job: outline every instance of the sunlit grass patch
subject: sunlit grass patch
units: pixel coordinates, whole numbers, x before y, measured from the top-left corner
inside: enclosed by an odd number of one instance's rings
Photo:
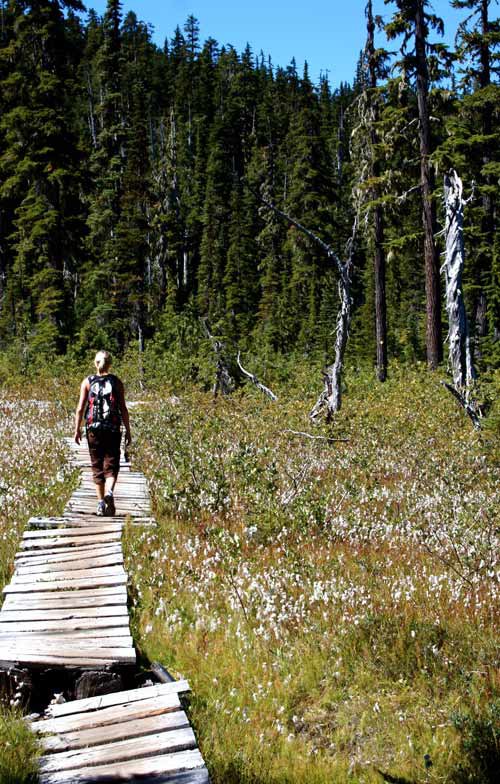
[[[61,513],[74,488],[77,474],[68,464],[68,456],[61,437],[70,433],[67,413],[59,400],[38,400],[33,397],[33,389],[10,390],[10,394],[0,399],[0,588],[8,582],[13,571],[14,558],[26,523],[30,516],[56,515]],[[0,703],[0,784],[22,784],[35,781],[37,747],[33,736],[18,709],[14,710]]]
[[[380,772],[411,781],[489,781],[491,765],[481,768],[464,735],[475,737],[497,694],[498,522],[499,492],[491,441],[471,430],[458,409],[426,375],[406,370],[382,388],[363,375],[351,380],[342,415],[333,426],[315,432],[349,440],[328,445],[295,436],[286,431],[304,429],[307,402],[290,399],[272,406],[252,393],[214,402],[208,396],[187,392],[176,404],[160,403],[141,415],[138,460],[150,478],[159,529],[127,532],[127,551],[134,589],[133,621],[142,651],[189,678],[193,686],[192,715],[215,782],[281,782],[382,781]]]
[[[31,515],[52,515],[61,513],[75,485],[76,472],[69,467],[67,453],[61,437],[69,432],[69,420],[63,408],[56,401],[27,399],[18,394],[11,394],[8,399],[0,399],[0,442],[2,446],[0,454],[0,582],[2,587],[9,578],[18,543],[26,522]]]
[[[38,780],[37,771],[37,759],[39,751],[37,740],[19,711],[3,707],[0,711],[0,784],[34,784]]]

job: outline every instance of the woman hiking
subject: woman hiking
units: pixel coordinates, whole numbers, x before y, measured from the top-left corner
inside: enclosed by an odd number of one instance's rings
[[[125,400],[123,384],[119,378],[109,372],[112,360],[111,355],[106,351],[98,351],[94,361],[97,374],[86,377],[81,383],[79,403],[76,410],[74,440],[80,445],[82,420],[85,412],[86,430],[91,464],[98,502],[97,516],[113,516],[115,512],[113,493],[119,471],[120,459],[121,422],[125,428],[125,446],[131,443],[131,435],[128,411]]]

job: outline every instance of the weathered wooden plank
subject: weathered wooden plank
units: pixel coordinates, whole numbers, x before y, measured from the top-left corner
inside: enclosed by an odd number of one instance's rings
[[[144,481],[145,478],[142,474],[142,479],[137,474],[137,473],[130,470],[130,466],[122,466],[120,468],[118,483],[114,490],[117,490],[122,482]],[[82,481],[78,488],[84,487],[91,488],[95,491],[95,485],[93,481],[92,473],[85,464],[79,468],[82,476]]]
[[[78,543],[67,546],[52,546],[52,540],[47,541],[47,546],[41,550],[34,548],[32,549],[26,548],[17,552],[15,556],[16,560],[32,558],[43,558],[48,555],[72,555],[78,552],[84,553],[98,550],[107,549],[111,553],[121,548],[121,534],[120,537],[110,541],[98,542],[88,542],[85,540],[78,540]],[[116,534],[115,530],[108,533]]]
[[[91,669],[109,667],[118,664],[135,664],[135,657],[131,656],[129,660],[122,660],[118,661],[113,657],[104,656],[101,658],[91,658],[87,656],[85,652],[82,651],[79,658],[68,658],[57,654],[51,655],[43,653],[44,654],[19,653],[15,650],[13,657],[0,658],[0,666],[5,669],[10,667],[24,664],[31,665],[31,667],[58,666]]]
[[[55,650],[49,643],[46,647],[43,643],[39,643],[35,649],[29,646],[25,646],[21,645],[16,642],[10,646],[2,645],[0,649],[0,659],[15,661],[22,657],[26,662],[26,656],[38,661],[37,656],[44,657],[42,656],[59,657],[65,659],[81,659],[82,657],[88,660],[97,659],[112,659],[117,662],[130,663],[135,663],[135,650],[129,646],[122,648],[107,647],[91,646],[86,646],[83,648],[73,646],[69,643],[62,643],[59,650]]]
[[[128,481],[125,479],[121,479],[114,492],[114,497],[123,497],[128,494],[135,495],[142,497],[149,497],[149,493],[148,488],[145,482],[133,481],[126,482]],[[73,493],[71,497],[74,498],[86,497],[94,499],[96,498],[95,488],[86,485],[82,485]]]
[[[127,481],[126,479],[122,478],[115,489],[114,494],[115,498],[126,496],[128,494],[135,495],[139,497],[149,497],[149,492],[146,482],[141,482],[136,480],[132,481]],[[95,487],[93,488],[89,485],[83,485],[73,492],[71,499],[82,497],[96,499]]]
[[[17,633],[28,632],[40,630],[46,631],[59,629],[67,632],[71,630],[96,629],[114,627],[124,627],[128,630],[128,616],[88,618],[73,618],[70,620],[29,620],[17,622],[12,621],[4,622],[0,614],[0,632]]]
[[[124,617],[128,619],[128,611],[126,605],[112,605],[103,607],[72,608],[66,609],[52,609],[24,610],[20,609],[12,610],[2,610],[0,613],[0,622],[3,623],[28,621],[39,620],[37,621],[54,620],[69,620],[76,617],[83,618]]]
[[[19,552],[16,557],[16,561],[27,561],[30,559],[37,559],[42,560],[51,556],[59,557],[64,556],[69,556],[84,557],[89,554],[99,551],[104,551],[103,554],[108,554],[121,551],[121,541],[113,541],[113,542],[78,545],[67,547],[62,547],[39,549],[26,549]]]
[[[145,506],[120,506],[116,508],[116,513],[113,518],[115,521],[117,517],[121,517],[123,519],[126,517],[143,517],[149,514],[149,505]],[[90,507],[86,508],[82,504],[77,507],[71,507],[71,510],[77,514],[87,514],[91,511]],[[96,517],[96,521],[100,518]]]
[[[16,570],[26,570],[30,568],[36,571],[38,566],[46,567],[45,571],[54,567],[54,565],[61,564],[72,565],[65,568],[83,568],[85,564],[93,568],[97,566],[114,565],[123,563],[123,555],[120,545],[108,550],[102,550],[98,548],[95,550],[80,552],[79,550],[62,554],[60,553],[49,556],[32,556],[16,559],[15,564]]]
[[[127,645],[132,644],[132,639],[130,636],[130,630],[127,625],[102,628],[77,630],[40,630],[21,632],[4,632],[0,633],[0,643],[6,640],[9,644],[14,640],[24,639],[29,640],[40,638],[41,639],[54,640],[56,644],[60,641],[73,640],[78,640],[78,645],[81,642],[88,642],[95,645],[96,641],[104,646],[108,647],[114,644],[113,640],[118,638],[127,639]]]
[[[146,736],[109,743],[104,743],[100,745],[82,750],[73,750],[45,756],[40,759],[40,767],[43,772],[51,772],[76,769],[86,766],[102,765],[184,750],[196,748],[196,739],[190,726],[185,728],[165,731]]]
[[[76,560],[51,561],[47,563],[36,563],[34,564],[22,562],[16,565],[15,576],[30,575],[51,574],[51,570],[54,570],[54,574],[64,570],[73,570],[76,572],[114,567],[119,567],[123,568],[123,553],[117,553],[115,554],[102,556],[97,558],[87,558]]]
[[[90,520],[90,515],[86,517],[82,515],[75,514],[70,516],[62,518],[60,523],[54,524],[32,523],[33,527],[40,531],[62,531],[65,527],[80,528],[84,530],[95,524],[97,517],[94,514]],[[107,518],[103,518],[105,522],[100,523],[100,526],[108,532],[121,532],[124,524],[124,516],[115,515],[117,516]]]
[[[37,651],[39,646],[47,651],[52,649],[59,653],[60,647],[68,644],[78,645],[78,649],[85,650],[89,648],[133,648],[133,641],[130,634],[125,635],[121,627],[108,630],[113,632],[112,636],[103,635],[99,633],[101,629],[94,632],[87,630],[81,632],[50,634],[41,632],[16,634],[0,634],[0,651],[4,645],[11,648],[14,644],[21,650]]]
[[[115,488],[114,492],[117,493],[121,492],[121,487],[129,487],[131,486],[144,487],[149,490],[149,484],[147,479],[142,475],[138,475],[132,472],[121,471],[118,482]],[[78,487],[76,491],[77,492],[83,489],[94,492],[95,495],[95,484],[86,472],[81,483]]]
[[[34,592],[30,595],[22,593],[18,595],[6,596],[4,600],[3,607],[14,604],[18,605],[23,604],[32,606],[43,605],[48,602],[70,599],[77,606],[86,606],[85,604],[79,605],[78,602],[83,599],[109,600],[109,603],[115,604],[127,600],[126,586],[120,585],[113,585],[90,588],[82,588],[75,590],[55,590],[51,592]]]
[[[56,537],[65,536],[77,537],[81,536],[98,535],[102,533],[110,533],[110,526],[93,525],[86,527],[69,527],[53,529],[35,530],[25,530],[23,534],[23,539],[45,539],[49,540]],[[121,533],[121,525],[114,525],[117,533]]]
[[[150,527],[158,525],[155,519],[149,516],[145,516],[143,513],[123,514],[117,513],[114,517],[109,519],[117,520],[117,519],[121,520],[124,524],[128,524],[134,526],[144,526]],[[82,519],[85,519],[85,513],[82,512]],[[78,515],[78,510],[73,513]]]
[[[190,691],[189,683],[183,679],[182,680],[148,686],[140,688],[92,697],[49,706],[47,710],[48,714],[55,718],[77,713],[100,710],[117,705],[126,705],[143,700],[151,700],[157,698]]]
[[[75,467],[88,470],[91,469],[91,464],[88,458],[87,459],[83,458],[84,459],[76,458],[72,457],[70,463]],[[120,462],[120,473],[125,472],[130,469],[130,462]]]
[[[147,484],[134,479],[129,479],[123,476],[116,487],[114,493],[115,497],[122,497],[127,493],[133,493],[150,498],[150,492]],[[95,486],[88,484],[83,484],[76,490],[71,498],[83,496],[96,499]]]
[[[106,576],[83,578],[71,580],[70,579],[64,580],[30,583],[18,582],[14,582],[4,587],[2,592],[5,594],[14,593],[25,593],[35,591],[48,591],[67,590],[71,589],[122,585],[126,585],[127,581],[127,577],[118,575],[116,576]]]
[[[106,777],[109,782],[114,777],[118,780],[129,780],[134,776],[140,776],[161,773],[172,773],[204,767],[203,759],[199,750],[195,750],[175,752],[142,759],[92,766],[73,770],[69,780],[67,772],[42,773],[40,777],[40,784],[60,784],[65,781],[80,782],[95,782]]]
[[[129,703],[117,703],[99,710],[95,710],[52,718],[39,720],[32,723],[32,729],[38,733],[64,733],[135,720],[146,717],[175,711],[180,709],[179,697],[175,692],[147,699],[139,700]]]
[[[80,546],[92,544],[100,544],[106,542],[113,542],[120,541],[121,537],[121,532],[110,531],[96,535],[88,535],[77,537],[58,536],[53,538],[47,537],[36,539],[27,539],[22,541],[20,545],[23,550],[48,548],[52,549],[58,547]]]
[[[193,770],[185,771],[178,773],[154,774],[150,776],[146,774],[141,776],[136,780],[142,784],[210,784],[207,767],[204,767]],[[100,779],[101,784],[104,784],[105,779]],[[93,781],[97,784],[96,780]]]
[[[43,583],[48,581],[67,580],[65,579],[73,580],[87,578],[96,578],[104,576],[121,576],[126,575],[122,565],[118,565],[102,567],[77,569],[70,568],[54,569],[53,571],[32,573],[30,570],[26,571],[21,568],[15,572],[12,579],[12,583],[30,583],[34,584]]]
[[[115,595],[101,597],[64,598],[51,598],[54,594],[50,591],[45,599],[41,598],[46,594],[8,594],[1,610],[11,611],[20,610],[30,610],[42,612],[45,610],[77,610],[83,608],[89,608],[104,609],[108,607],[126,607],[126,596]]]
[[[181,709],[174,712],[151,716],[136,720],[123,722],[93,729],[82,730],[56,735],[48,735],[43,737],[43,748],[49,752],[58,752],[84,748],[91,746],[148,735],[161,731],[165,731],[190,726],[186,715]]]
[[[125,506],[121,505],[116,507],[116,513],[114,519],[119,516],[122,518],[130,517],[143,516],[149,514],[149,505],[139,506]],[[91,513],[91,507],[86,507],[82,505],[78,505],[70,509],[75,513],[87,514]],[[97,516],[96,519],[100,519]]]

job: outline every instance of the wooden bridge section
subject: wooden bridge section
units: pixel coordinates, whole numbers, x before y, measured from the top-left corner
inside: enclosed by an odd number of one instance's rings
[[[114,517],[96,517],[96,500],[86,442],[78,447],[68,439],[74,463],[81,469],[81,481],[61,517],[33,517],[29,521],[15,560],[15,570],[10,583],[3,590],[4,600],[0,615],[0,664],[2,668],[27,667],[31,670],[57,668],[99,671],[136,664],[136,655],[130,631],[127,604],[127,575],[124,569],[121,535],[126,520],[133,525],[153,524],[146,478],[123,459],[114,495],[117,513]],[[40,783],[133,781],[178,784],[206,784],[208,775],[187,718],[180,705],[179,694],[190,689],[185,681],[174,682],[54,705],[48,709],[49,717],[32,723],[33,730],[41,735],[44,752],[40,764]]]
[[[163,782],[190,784],[207,784],[208,774],[187,717],[180,704],[178,694],[189,689],[185,680],[168,683],[51,706],[49,718],[34,723],[33,728],[41,735],[45,753],[41,760],[40,784],[64,784],[112,781]]]

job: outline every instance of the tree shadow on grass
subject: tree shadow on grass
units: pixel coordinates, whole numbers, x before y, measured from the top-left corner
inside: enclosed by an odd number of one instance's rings
[[[394,776],[386,772],[376,769],[377,773],[383,778],[384,782],[387,782],[387,784],[416,784],[416,782],[412,780],[402,777],[398,776]]]

